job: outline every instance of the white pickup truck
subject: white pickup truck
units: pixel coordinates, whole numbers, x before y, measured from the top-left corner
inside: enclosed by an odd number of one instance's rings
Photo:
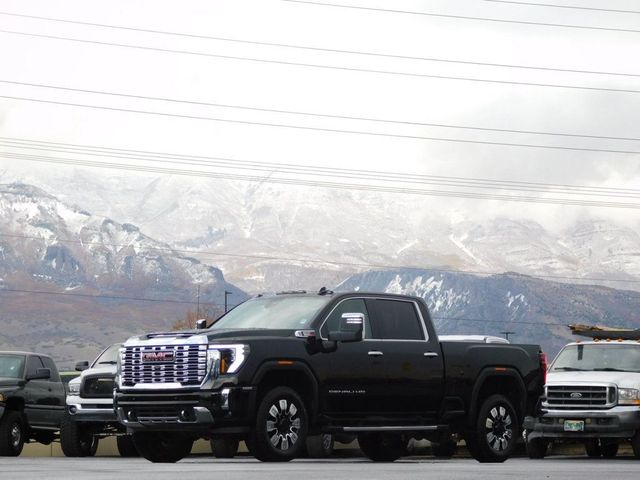
[[[584,443],[587,455],[594,457],[602,456],[607,458],[616,457],[620,443],[630,442],[636,457],[640,459],[640,334],[636,340],[632,331],[597,329],[583,329],[573,333],[589,336],[592,340],[571,343],[565,346],[550,365],[541,406],[541,414],[536,418],[528,417],[524,424],[528,456],[532,458],[544,458],[551,443],[555,441],[571,441]]]

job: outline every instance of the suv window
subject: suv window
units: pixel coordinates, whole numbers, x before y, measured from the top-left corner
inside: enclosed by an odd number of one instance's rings
[[[393,300],[376,299],[368,301],[372,313],[372,322],[373,338],[382,339],[415,340],[424,340],[424,334],[420,320],[417,314],[414,302]]]
[[[46,368],[50,369],[51,373],[51,377],[48,381],[54,382],[58,382],[61,380],[60,379],[57,368],[55,364],[51,358],[47,357],[40,357],[42,361],[44,364],[44,368]]]
[[[338,330],[341,316],[345,313],[362,313],[365,317],[364,322],[365,338],[371,338],[372,334],[367,308],[363,299],[353,298],[340,302],[329,315],[321,329],[321,338],[328,338],[329,332]]]
[[[29,356],[27,361],[27,365],[26,374],[27,376],[36,374],[38,369],[45,368],[40,358],[41,357],[33,356]]]

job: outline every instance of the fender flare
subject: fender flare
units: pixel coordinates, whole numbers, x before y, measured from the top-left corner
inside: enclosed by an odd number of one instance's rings
[[[523,379],[516,369],[509,367],[503,369],[497,370],[493,367],[487,367],[480,372],[473,387],[470,402],[469,415],[467,420],[469,425],[474,425],[474,421],[479,408],[478,399],[480,391],[487,381],[487,380],[499,377],[506,377],[515,379],[517,387],[518,400],[518,404],[514,405],[523,417],[526,410],[527,391]]]

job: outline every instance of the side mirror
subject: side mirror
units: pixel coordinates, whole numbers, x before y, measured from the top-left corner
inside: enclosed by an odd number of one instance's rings
[[[28,375],[26,376],[26,380],[47,380],[51,378],[51,370],[47,368],[39,368],[41,369],[37,369],[35,374]]]
[[[75,366],[75,370],[81,372],[88,369],[89,367],[89,362],[87,361],[79,361],[81,362],[77,362]]]
[[[205,319],[198,319],[196,322],[196,328],[197,330],[206,329],[207,327],[207,320]]]
[[[364,315],[360,313],[344,313],[340,320],[338,331],[330,331],[328,337],[329,341],[352,342],[362,341],[364,330]]]

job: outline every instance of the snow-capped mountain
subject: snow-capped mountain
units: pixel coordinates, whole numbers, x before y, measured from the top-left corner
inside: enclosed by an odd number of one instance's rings
[[[574,285],[547,281],[516,274],[505,274],[484,276],[415,269],[369,272],[352,276],[336,287],[341,290],[384,292],[414,295],[425,299],[440,334],[478,334],[504,336],[504,332],[513,332],[510,339],[515,342],[540,344],[549,354],[555,354],[565,343],[575,340],[566,326],[574,323],[595,324],[633,328],[640,327],[640,292],[617,290],[599,286]]]

